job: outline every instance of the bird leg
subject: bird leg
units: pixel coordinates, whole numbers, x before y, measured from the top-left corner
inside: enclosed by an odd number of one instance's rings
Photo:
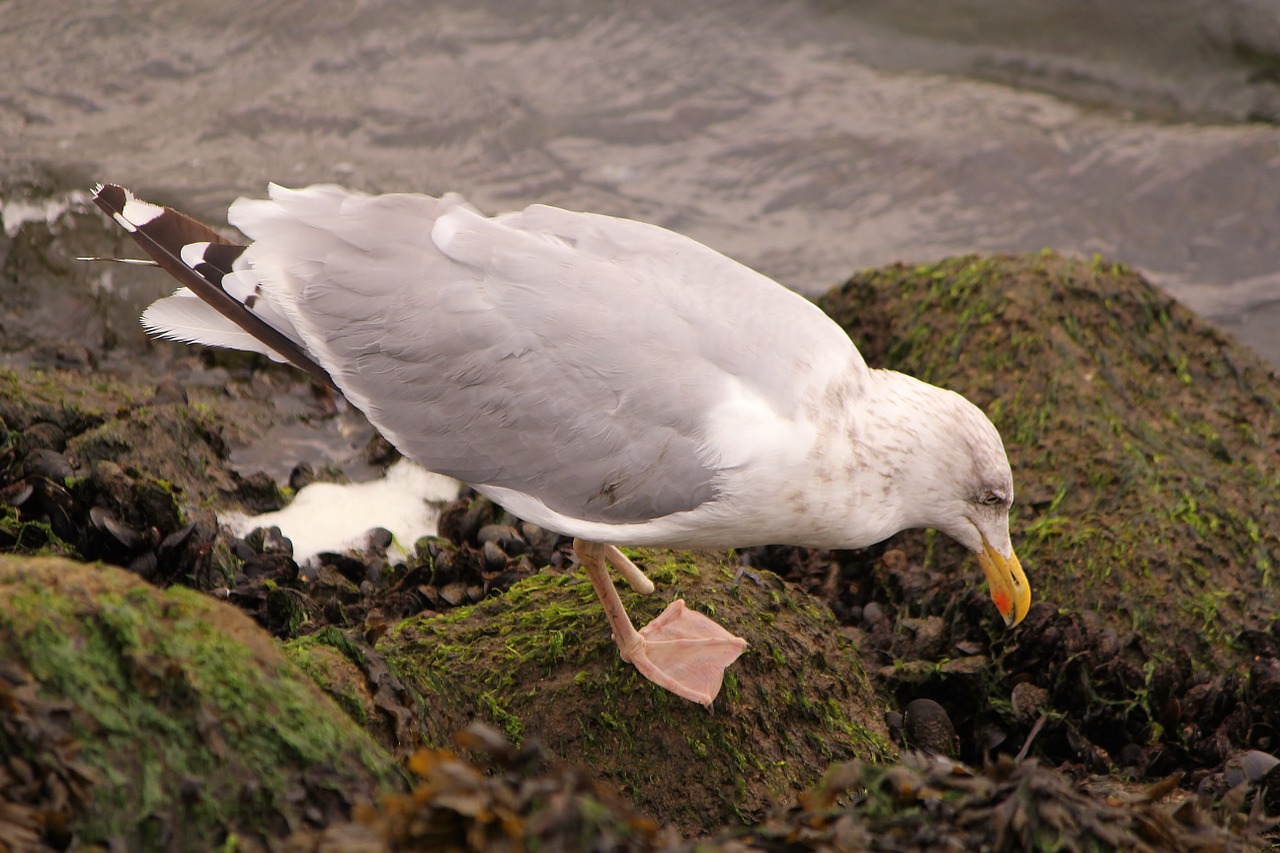
[[[604,564],[611,546],[574,539],[574,549],[583,565],[602,604],[623,660],[632,663],[643,676],[664,689],[709,708],[721,688],[724,670],[735,661],[746,647],[746,641],[732,634],[704,615],[688,609],[682,600],[675,600],[655,619],[638,632],[632,624]]]
[[[653,582],[627,557],[616,546],[605,544],[604,549],[604,555],[609,564],[627,581],[634,591],[647,595],[653,593],[655,589]]]

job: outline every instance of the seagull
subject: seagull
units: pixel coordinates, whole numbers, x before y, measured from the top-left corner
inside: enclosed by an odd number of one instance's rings
[[[173,209],[141,200],[117,184],[96,187],[93,200],[183,287],[145,310],[142,326],[164,339],[257,352],[294,365],[346,397],[402,453],[428,469],[461,480],[523,519],[573,537],[573,548],[603,606],[621,657],[656,685],[710,709],[727,669],[747,647],[744,640],[677,599],[646,627],[635,629],[608,573],[608,565],[643,594],[655,586],[617,546],[721,548],[776,544],[856,550],[911,528],[937,528],[975,554],[1006,625],[1020,622],[1030,605],[1030,587],[1010,540],[1008,519],[1015,489],[1000,433],[980,409],[962,396],[892,370],[870,368],[844,330],[807,299],[696,241],[653,224],[542,205],[489,218],[458,195],[368,194],[328,184],[289,189],[271,184],[266,199],[239,199],[230,206],[227,220],[250,239],[241,244]]]

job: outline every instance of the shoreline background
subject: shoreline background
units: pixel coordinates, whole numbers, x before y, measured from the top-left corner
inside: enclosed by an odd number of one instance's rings
[[[235,196],[263,193],[266,183],[338,182],[373,191],[460,191],[489,213],[544,202],[648,220],[682,231],[808,295],[821,293],[859,270],[895,261],[924,262],[963,252],[1055,250],[1131,263],[1184,302],[1280,366],[1280,128],[1253,118],[1280,115],[1280,4],[1240,0],[1105,4],[969,1],[923,15],[910,3],[789,2],[605,4],[493,0],[483,3],[230,3],[214,9],[189,1],[78,4],[8,4],[0,49],[10,60],[0,104],[0,214],[12,232],[15,213],[100,180],[118,182],[219,224]]]

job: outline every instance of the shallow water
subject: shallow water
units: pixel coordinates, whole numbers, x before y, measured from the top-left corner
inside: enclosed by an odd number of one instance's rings
[[[823,6],[833,19],[847,21],[846,38],[855,45],[858,58],[884,68],[962,74],[1065,95],[1076,100],[1132,110],[1141,115],[1173,119],[1196,118],[1220,121],[1263,120],[1275,122],[1280,114],[1280,3],[1275,0],[1070,0],[953,0],[945,5],[926,0],[831,0]]]
[[[886,5],[748,1],[643,3],[491,2],[70,3],[65,0],[4,5],[0,53],[9,59],[0,91],[0,178],[47,163],[67,189],[101,179],[121,183],[221,222],[225,205],[238,194],[261,193],[266,182],[337,181],[371,190],[463,191],[483,208],[496,211],[540,201],[650,220],[686,232],[804,292],[815,293],[841,281],[853,269],[894,261],[923,261],[958,252],[1052,249],[1088,255],[1096,251],[1144,269],[1188,305],[1217,321],[1280,365],[1280,131],[1273,126],[1142,120],[1114,111],[959,76],[982,71],[954,57],[1041,57],[1018,78],[1016,61],[1005,75],[1032,84],[1073,68],[1107,70],[1123,104],[1147,102],[1151,113],[1204,115],[1205,91],[1211,104],[1266,99],[1264,76],[1251,83],[1229,49],[1212,45],[1173,73],[1177,32],[1161,30],[1154,58],[1122,66],[1115,44],[1142,42],[1141,15],[1108,37],[1096,57],[1087,36],[1088,17],[1074,16],[1057,39],[1033,28],[1022,6],[970,3],[927,27],[882,10]],[[1265,42],[1265,27],[1242,24],[1249,4],[1186,7],[1207,32],[1222,9],[1235,9],[1236,26]],[[1151,81],[1183,93],[1182,103],[1159,96]]]

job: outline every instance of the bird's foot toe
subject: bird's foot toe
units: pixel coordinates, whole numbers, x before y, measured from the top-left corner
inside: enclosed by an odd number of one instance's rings
[[[622,653],[646,678],[671,692],[709,708],[721,689],[724,670],[740,656],[747,646],[746,640],[734,635],[705,615],[688,609],[682,600],[676,600],[654,620],[639,631],[639,639]]]

